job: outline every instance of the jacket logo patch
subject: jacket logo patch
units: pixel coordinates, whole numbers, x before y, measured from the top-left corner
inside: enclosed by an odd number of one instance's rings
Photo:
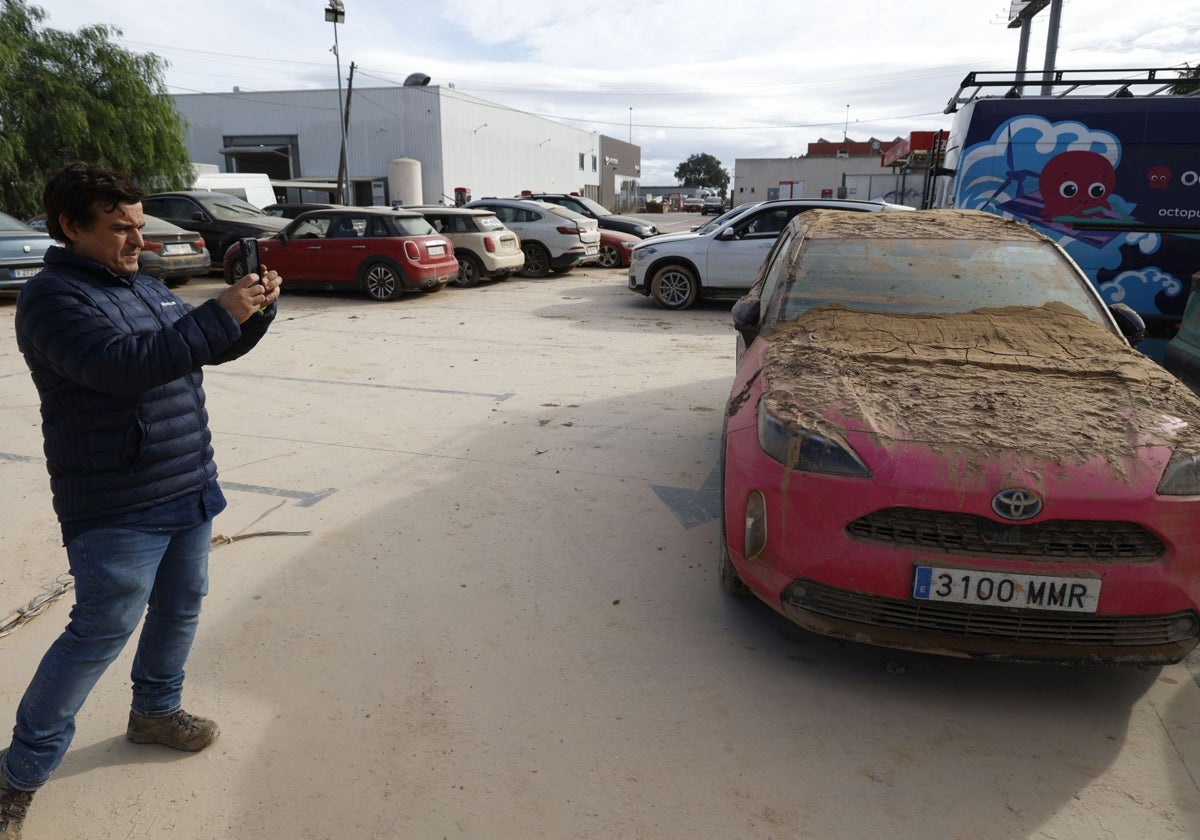
[[[165,307],[176,306],[178,302],[172,301],[160,301],[160,306]]]

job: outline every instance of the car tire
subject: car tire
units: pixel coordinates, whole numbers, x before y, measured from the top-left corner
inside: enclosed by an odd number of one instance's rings
[[[231,261],[228,274],[225,278],[227,285],[233,285],[235,282],[246,274],[246,263],[245,258],[241,256],[237,256]]]
[[[547,249],[538,242],[522,243],[522,249],[525,255],[525,264],[520,273],[524,276],[534,278],[543,278],[550,272],[550,255]]]
[[[474,255],[470,253],[462,253],[458,255],[459,273],[453,282],[457,287],[464,288],[473,287],[479,283],[484,271],[481,261]]]
[[[403,282],[399,271],[391,264],[381,261],[375,261],[365,265],[361,272],[361,286],[366,295],[373,300],[382,302],[395,300],[400,297],[403,291]]]
[[[621,259],[619,251],[615,246],[607,243],[601,243],[598,256],[598,263],[600,267],[608,269],[621,267]]]
[[[685,266],[674,264],[661,267],[653,276],[650,286],[651,296],[660,308],[675,310],[687,309],[694,304],[698,296],[699,285],[694,272]]]
[[[718,579],[721,589],[728,594],[740,597],[750,595],[751,591],[741,579],[729,557],[725,510],[725,470],[728,417],[724,420],[720,441],[719,464],[720,488],[720,550],[718,566]]]

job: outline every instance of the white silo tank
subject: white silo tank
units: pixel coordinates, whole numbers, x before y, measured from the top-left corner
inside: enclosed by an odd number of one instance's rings
[[[398,202],[405,205],[416,205],[423,204],[423,188],[420,161],[408,158],[398,158],[390,161],[388,165],[388,181],[389,193],[392,203]]]

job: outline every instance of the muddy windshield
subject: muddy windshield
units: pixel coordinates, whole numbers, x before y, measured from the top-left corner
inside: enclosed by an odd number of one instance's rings
[[[1039,306],[1055,301],[1065,303],[1099,324],[1109,325],[1109,318],[1084,278],[1052,244],[1038,241],[920,238],[815,238],[805,241],[794,268],[784,285],[778,319],[786,322],[815,307],[838,303],[857,309],[882,312],[965,312],[984,307]]]

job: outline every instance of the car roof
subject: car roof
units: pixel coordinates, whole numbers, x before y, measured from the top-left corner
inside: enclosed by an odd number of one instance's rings
[[[520,198],[501,198],[489,197],[476,200],[480,202],[496,202],[507,205],[524,206],[533,205],[545,211],[571,218],[589,218],[559,205],[534,199]]]
[[[406,208],[399,208],[368,206],[358,207],[354,206],[336,205],[338,206],[327,207],[306,211],[298,215],[297,219],[306,218],[313,215],[347,215],[345,214],[380,216],[400,216],[409,218],[421,217],[422,213]]]
[[[880,207],[890,209],[911,211],[915,209],[911,206],[891,203],[885,201],[873,199],[802,198],[767,199],[756,206],[760,209],[775,206],[801,206],[822,207],[834,209],[845,207]]]
[[[445,206],[439,205],[405,205],[403,209],[415,211],[422,214],[435,212],[453,215],[495,215],[493,211],[480,207]]]
[[[920,210],[904,213],[848,213],[837,210],[814,209],[798,217],[805,239],[883,238],[955,239],[1052,241],[1026,223],[982,211],[959,209]]]

